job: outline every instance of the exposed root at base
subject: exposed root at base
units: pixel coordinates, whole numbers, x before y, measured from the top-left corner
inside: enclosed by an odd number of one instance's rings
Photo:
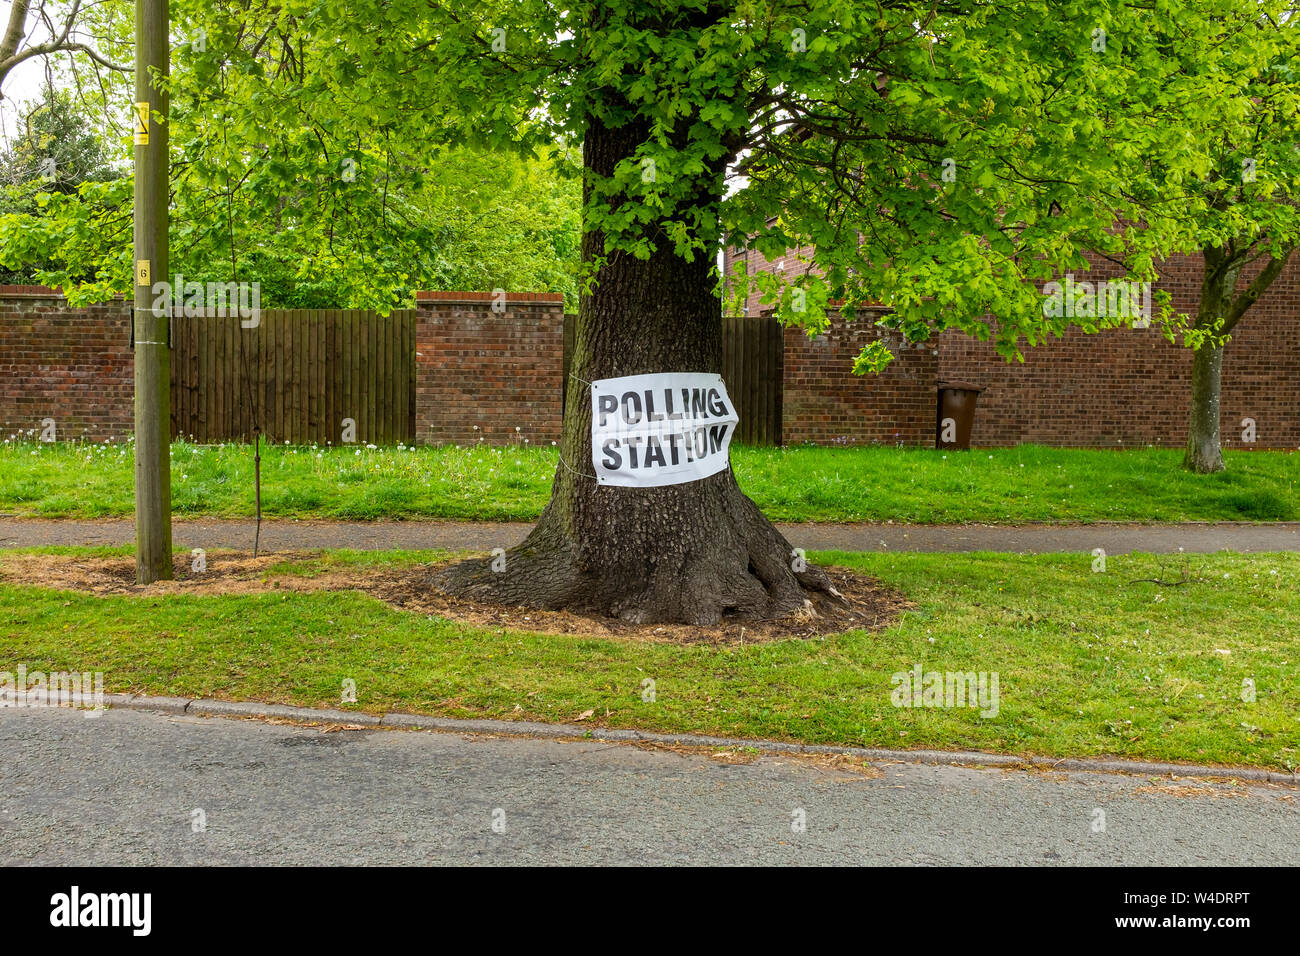
[[[859,629],[873,632],[894,624],[904,611],[915,607],[902,593],[869,576],[841,567],[822,568],[832,585],[833,598],[829,592],[811,592],[801,607],[772,620],[724,619],[716,624],[636,623],[601,614],[571,610],[548,610],[451,596],[433,586],[432,581],[440,575],[441,569],[430,569],[430,587],[410,597],[411,607],[429,608],[444,617],[498,627],[543,632],[680,643],[741,644],[762,643],[793,638],[804,639]]]

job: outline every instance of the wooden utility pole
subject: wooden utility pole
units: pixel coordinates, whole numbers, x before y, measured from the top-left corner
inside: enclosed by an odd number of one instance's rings
[[[155,77],[165,80],[169,73],[169,0],[136,0],[134,243],[135,277],[133,320],[134,371],[136,556],[137,582],[143,584],[172,577],[172,555],[170,476],[170,277],[168,271],[168,99],[166,91],[155,88]],[[169,306],[155,311],[153,284],[167,282]]]

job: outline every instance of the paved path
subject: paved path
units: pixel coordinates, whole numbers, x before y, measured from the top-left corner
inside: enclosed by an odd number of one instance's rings
[[[995,525],[801,524],[779,526],[794,546],[814,550],[965,552],[980,550],[1029,553],[1088,552],[1101,547],[1110,555],[1133,551],[1210,553],[1225,549],[1239,552],[1300,551],[1300,523],[1222,523],[999,526]],[[520,542],[532,525],[525,523],[413,521],[356,522],[269,520],[262,523],[261,546],[267,550],[330,548],[383,549],[451,548],[488,551]],[[134,543],[134,527],[131,519],[63,520],[0,518],[0,547],[48,545],[125,545]],[[176,547],[252,549],[255,523],[246,520],[186,519],[172,522]]]
[[[1284,786],[1175,785],[1127,775],[1009,771],[881,763],[874,778],[792,757],[763,756],[748,764],[727,764],[703,755],[644,750],[629,745],[377,730],[328,732],[265,722],[111,710],[92,720],[73,710],[0,710],[0,864],[360,864],[485,863],[514,864],[1233,864],[1247,866],[1293,863],[1300,840],[1300,791]],[[194,810],[202,810],[205,832],[193,832]],[[800,810],[807,830],[793,831]],[[494,811],[504,830],[493,832]]]

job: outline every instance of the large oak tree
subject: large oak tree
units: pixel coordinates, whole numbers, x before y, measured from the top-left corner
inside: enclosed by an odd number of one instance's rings
[[[719,371],[721,354],[718,250],[727,242],[773,253],[810,242],[818,265],[778,290],[782,311],[814,328],[825,322],[827,301],[883,301],[894,308],[890,321],[918,340],[949,326],[988,336],[1010,355],[1069,321],[1046,316],[1035,283],[1078,263],[1089,248],[1124,256],[1136,207],[1115,184],[1136,155],[1159,148],[1170,156],[1180,131],[1121,114],[1100,120],[1104,49],[1140,44],[1154,13],[1149,5],[1117,2],[906,3],[626,0],[578,3],[393,0],[361,9],[333,0],[289,0],[275,7],[265,35],[311,65],[299,101],[323,136],[363,127],[410,151],[439,140],[524,148],[565,140],[580,143],[584,160],[583,257],[586,273],[552,500],[525,542],[508,553],[504,571],[474,560],[445,572],[441,584],[454,593],[496,601],[597,611],[640,622],[768,618],[796,611],[832,589],[823,573],[807,565],[743,493],[730,469],[694,482],[655,488],[602,487],[591,475],[590,381],[642,373]],[[1105,82],[1148,82],[1150,73],[1140,70]],[[1150,271],[1150,260],[1132,260],[1134,275]],[[744,179],[728,183],[741,162]]]
[[[218,182],[255,181],[260,202],[275,203],[279,190],[332,189],[320,181],[350,159],[358,176],[418,170],[420,153],[448,143],[523,150],[581,144],[585,275],[553,498],[528,540],[508,554],[503,572],[480,560],[451,569],[441,581],[452,592],[491,600],[592,610],[640,622],[772,617],[798,610],[831,587],[823,573],[804,564],[738,486],[730,470],[685,484],[645,489],[600,486],[591,476],[590,381],[655,372],[718,372],[721,358],[718,251],[725,242],[770,254],[809,245],[815,262],[774,290],[782,315],[816,329],[826,321],[828,302],[883,302],[893,309],[887,321],[917,342],[952,326],[994,341],[1009,356],[1072,321],[1045,313],[1037,283],[1083,264],[1088,249],[1113,256],[1140,278],[1177,237],[1168,219],[1153,229],[1130,185],[1154,154],[1171,181],[1201,175],[1204,160],[1178,122],[1151,122],[1150,97],[1161,95],[1165,61],[1151,38],[1154,25],[1187,9],[1202,33],[1209,1],[919,2],[840,0],[593,0],[559,6],[545,0],[392,0],[362,5],[333,0],[176,1],[173,15],[184,36],[206,28],[204,50],[179,57],[174,72],[194,71],[197,109],[210,108],[205,150],[184,159]],[[294,144],[272,162],[258,144],[270,139]],[[865,364],[889,358],[877,345]]]

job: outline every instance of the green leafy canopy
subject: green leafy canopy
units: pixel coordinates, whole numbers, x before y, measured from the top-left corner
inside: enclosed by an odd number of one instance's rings
[[[600,236],[605,256],[617,249],[644,258],[659,247],[714,260],[725,245],[772,257],[798,248],[806,265],[780,275],[726,276],[737,297],[755,282],[783,319],[819,329],[832,308],[884,304],[889,323],[917,342],[951,326],[994,341],[1005,355],[1064,331],[1071,318],[1045,315],[1039,283],[1087,267],[1086,253],[1112,259],[1133,279],[1151,279],[1162,257],[1202,248],[1208,236],[1234,236],[1277,249],[1295,241],[1296,17],[1282,0],[1016,0],[966,3],[619,0],[554,5],[544,0],[392,0],[370,5],[327,0],[233,3],[176,0],[173,93],[178,197],[196,189],[176,245],[210,247],[213,262],[233,224],[281,235],[309,230],[349,295],[392,299],[411,277],[384,271],[389,261],[411,261],[440,236],[418,207],[454,179],[445,164],[447,147],[534,161],[575,151],[592,124],[638,130],[638,144],[602,175],[586,164],[581,227]],[[545,232],[535,221],[511,249],[537,248]],[[349,163],[370,186],[362,191],[341,175]],[[890,357],[879,349],[860,364],[877,368]],[[587,263],[586,280],[598,279],[599,254]],[[1089,330],[1121,321],[1104,317],[1083,321]],[[1252,159],[1251,182],[1233,172]]]
[[[1286,3],[1233,0],[966,3],[734,2],[647,0],[578,3],[393,0],[363,7],[331,0],[287,0],[264,27],[289,33],[312,69],[292,99],[311,106],[314,123],[338,136],[369,130],[410,158],[443,141],[520,150],[581,141],[590,124],[642,130],[641,143],[605,175],[586,169],[583,224],[603,237],[605,253],[618,249],[643,257],[667,243],[680,255],[715,257],[724,244],[773,257],[793,248],[804,250],[808,268],[780,277],[729,277],[739,295],[755,280],[785,319],[819,328],[832,302],[885,304],[889,322],[917,341],[950,326],[988,337],[1006,354],[1064,330],[1069,318],[1045,316],[1037,284],[1066,270],[1085,270],[1089,251],[1119,261],[1131,278],[1151,279],[1161,257],[1197,247],[1207,229],[1290,232],[1294,208],[1271,201],[1294,180],[1294,20]],[[1273,148],[1258,150],[1252,203],[1215,211],[1212,181],[1243,150],[1261,108],[1278,127]],[[263,123],[293,126],[286,99]],[[1261,107],[1258,77],[1274,89]]]

